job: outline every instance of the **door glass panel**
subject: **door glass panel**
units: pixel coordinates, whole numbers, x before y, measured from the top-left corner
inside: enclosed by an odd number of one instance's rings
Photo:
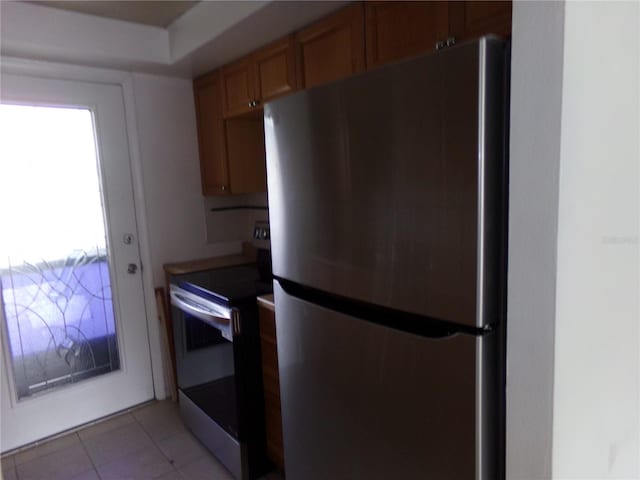
[[[120,367],[110,276],[93,116],[89,109],[29,106],[1,104],[0,111],[0,286],[7,340],[18,399],[116,370]]]

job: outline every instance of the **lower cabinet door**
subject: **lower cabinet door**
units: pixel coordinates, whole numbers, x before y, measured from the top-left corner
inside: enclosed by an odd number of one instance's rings
[[[280,470],[284,472],[284,457],[282,435],[282,426],[280,392],[279,382],[277,348],[276,343],[275,316],[273,311],[259,304],[259,314],[261,345],[262,367],[265,404],[266,442],[267,454],[270,459]]]

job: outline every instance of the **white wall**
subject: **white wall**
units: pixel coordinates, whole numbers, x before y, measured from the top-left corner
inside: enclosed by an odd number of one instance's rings
[[[9,2],[1,1],[0,6],[0,23],[2,55],[53,61],[71,62],[89,65],[100,65],[137,67],[164,66],[170,61],[168,32],[164,29],[61,10],[23,2]]]
[[[562,77],[563,2],[514,2],[512,47],[510,181],[507,340],[507,450],[506,467],[508,480],[526,480],[549,479],[551,475],[553,404],[553,379],[557,225]]]
[[[508,333],[507,374],[507,480],[578,479],[640,479],[640,338],[638,228],[639,221],[640,103],[639,3],[633,2],[514,2],[512,70]]]
[[[207,244],[207,227],[205,221],[205,200],[201,192],[200,174],[192,83],[188,80],[135,73],[133,77],[137,130],[142,168],[143,188],[150,247],[154,284],[161,287],[164,283],[163,263],[188,260],[239,252],[242,244],[238,238],[223,238],[217,243]],[[248,230],[245,239],[251,238]]]
[[[2,55],[39,60],[53,61],[192,78],[198,76],[302,27],[342,6],[344,0],[304,2],[259,0],[255,1],[202,1],[181,16],[166,29],[62,10],[20,1],[0,1],[0,44]]]
[[[638,231],[639,226],[640,98],[640,4],[636,2],[567,2],[565,12],[561,144],[555,356],[553,452],[553,479],[640,479],[640,336]]]

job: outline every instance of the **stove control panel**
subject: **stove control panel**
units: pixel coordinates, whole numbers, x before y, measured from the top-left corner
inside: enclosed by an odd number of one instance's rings
[[[269,223],[265,221],[256,221],[254,225],[252,237],[252,244],[257,248],[266,249],[270,249],[270,230]]]
[[[256,240],[269,240],[270,238],[270,230],[268,224],[265,225],[256,223],[253,233],[253,239]]]

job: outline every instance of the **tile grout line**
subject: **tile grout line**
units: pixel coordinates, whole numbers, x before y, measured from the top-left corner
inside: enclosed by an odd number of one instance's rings
[[[103,479],[99,472],[97,467],[95,464],[93,459],[90,454],[86,445],[85,445],[83,440],[80,436],[78,432],[75,432],[75,435],[77,435],[84,451],[88,458],[99,480]]]
[[[139,420],[136,416],[132,414],[134,420],[147,435],[150,439],[155,448],[156,448],[172,467],[173,471],[177,473],[182,476],[182,474],[175,464],[173,460],[168,457],[157,442],[158,442],[147,430],[143,424]],[[172,437],[175,433],[171,435]]]
[[[63,450],[79,443],[82,451],[88,458],[92,469],[99,480],[103,478],[98,469],[96,462],[93,458],[86,442],[91,438],[85,439],[80,435],[82,431],[103,422],[95,422],[73,431],[62,435],[56,436],[55,440],[66,438],[73,442],[58,450],[54,450],[43,455],[39,455],[23,463],[26,464],[45,457],[58,454],[60,450]],[[170,458],[170,455],[162,449],[160,444],[167,439],[180,434],[177,430],[164,438],[160,438],[156,439],[135,414],[136,410],[142,410],[143,407],[129,410],[127,413],[131,416],[132,421],[131,424],[136,425],[150,441],[150,445],[160,452],[161,456],[171,467],[171,471],[183,478],[185,474],[176,466],[174,458]],[[16,463],[15,454],[10,455],[5,455],[5,458],[12,457],[12,466],[16,480],[20,480],[22,477],[18,472],[18,464]],[[48,441],[26,449],[20,449],[20,452],[25,452],[31,449],[35,449],[42,445],[46,445]],[[115,430],[126,427],[126,423],[114,429]],[[105,434],[112,430],[108,430],[99,434]],[[200,459],[192,459],[191,463]],[[112,417],[113,418],[121,416],[120,414]],[[88,470],[80,473],[88,473]]]
[[[108,421],[118,417],[123,416],[128,413],[132,415],[136,411],[152,405],[153,405],[159,401],[153,399],[104,416],[88,422],[34,441],[2,453],[0,459],[9,456],[14,456],[20,453],[33,449],[50,442],[81,431],[85,429]]]
[[[161,449],[157,442],[135,415],[132,414],[134,420],[140,427],[143,431],[150,439],[152,443],[172,467],[174,471],[181,475],[182,474],[175,465],[174,460],[170,459],[166,453]],[[170,435],[173,436],[174,434]]]
[[[74,436],[77,436],[77,441],[58,449],[51,451],[47,453],[38,455],[19,464],[15,460],[15,453],[14,456],[14,471],[16,480],[20,480],[22,478],[18,467],[28,465],[31,463],[39,461],[48,457],[53,457],[54,455],[58,455],[63,451],[75,447],[76,445],[80,445],[89,460],[94,471],[98,476],[99,479],[101,479],[93,463],[93,462],[77,432],[72,432],[65,435],[57,437],[56,440],[63,438],[70,438]],[[29,449],[21,451],[26,453]],[[79,475],[87,471],[78,473]],[[39,447],[31,447],[34,449]],[[43,444],[39,445],[40,446],[45,445]]]
[[[138,419],[135,415],[133,415],[135,422],[137,422],[145,433],[149,436],[153,444],[169,462],[172,466],[174,471],[182,477],[186,477],[182,471],[183,468],[199,461],[203,458],[213,455],[209,452],[205,450],[205,454],[197,458],[192,459],[186,464],[179,468],[175,464],[162,449],[159,444],[159,442],[180,434],[181,432],[175,432],[165,438],[156,440],[145,428],[143,424]],[[185,432],[192,436],[193,434],[189,430],[185,428],[184,432]],[[181,423],[184,425],[182,419],[180,419]],[[202,443],[195,439],[195,440],[200,444]]]

